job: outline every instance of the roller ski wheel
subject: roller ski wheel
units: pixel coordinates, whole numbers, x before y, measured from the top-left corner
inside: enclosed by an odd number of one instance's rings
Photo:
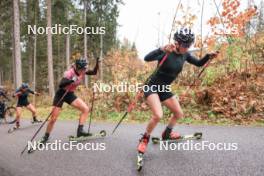
[[[140,152],[138,152],[137,157],[137,170],[139,173],[142,169],[144,162],[144,154]]]

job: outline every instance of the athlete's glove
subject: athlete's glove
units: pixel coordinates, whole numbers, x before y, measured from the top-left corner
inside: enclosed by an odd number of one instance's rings
[[[210,59],[213,59],[217,57],[219,53],[219,51],[215,51],[217,52],[213,52],[208,54]]]
[[[173,44],[170,44],[166,45],[164,47],[160,48],[161,50],[167,53],[170,53],[176,50],[176,46]]]

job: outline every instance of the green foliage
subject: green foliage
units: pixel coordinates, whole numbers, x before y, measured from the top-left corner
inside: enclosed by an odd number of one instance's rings
[[[207,112],[209,119],[215,120],[216,119],[216,115],[213,111],[209,111]]]
[[[184,118],[178,120],[180,121],[177,122],[187,124],[195,122],[194,121],[192,118],[188,117]]]
[[[210,67],[208,67],[205,72],[205,74],[202,81],[202,85],[207,85],[209,86],[213,84],[216,78],[218,78],[219,74],[220,73],[216,71],[216,68]]]
[[[8,0],[1,0],[0,3],[0,13],[1,11],[0,20],[0,46],[0,71],[4,73],[4,80],[8,80],[11,81],[13,73],[12,72],[12,49],[11,51],[12,45],[12,36],[10,31],[12,31],[12,1]]]
[[[227,55],[229,59],[229,70],[232,71],[239,69],[241,62],[240,60],[243,54],[243,50],[242,50],[241,46],[238,45],[239,41],[237,41],[237,42],[233,44],[228,46],[227,51]]]

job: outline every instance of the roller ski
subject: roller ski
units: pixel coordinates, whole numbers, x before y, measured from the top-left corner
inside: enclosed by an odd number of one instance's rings
[[[88,140],[92,139],[101,138],[106,136],[106,131],[104,130],[99,131],[101,132],[95,133],[87,133],[85,132],[77,133],[77,136],[68,136],[69,141],[77,141],[79,142]]]
[[[17,130],[20,129],[20,125],[19,121],[15,121],[16,125],[15,123],[15,126],[11,127],[8,131],[9,134],[12,133]]]
[[[34,116],[31,122],[33,124],[37,124],[42,122],[42,120],[39,120],[35,117]]]
[[[141,171],[142,168],[144,163],[144,155],[145,151],[146,151],[150,136],[145,134],[144,134],[140,140],[139,139],[139,143],[137,149],[138,150],[137,157],[137,171]]]
[[[186,135],[180,135],[180,134],[176,132],[172,132],[168,134],[170,135],[165,134],[165,132],[164,132],[161,138],[157,137],[152,137],[151,140],[153,144],[157,144],[161,142],[165,142],[167,141],[171,143],[176,142],[174,143],[179,142],[185,140],[198,140],[202,138],[202,134],[201,132],[197,132],[192,134]]]
[[[48,139],[48,137],[47,136],[43,136],[38,142],[37,140],[36,147],[32,147],[29,149],[28,150],[28,154],[32,154],[34,151],[38,150],[38,146],[41,145],[45,145],[47,143]]]
[[[17,130],[21,128],[19,126],[15,126],[11,128],[8,130],[9,135],[11,133],[12,133]]]
[[[30,127],[31,125],[29,126],[25,126],[21,128],[20,125],[21,124],[17,121],[15,121],[13,122],[17,124],[16,125],[10,128],[8,131],[9,134],[14,132],[20,129],[24,129]],[[33,127],[34,126],[42,122],[41,120],[33,119],[32,123],[31,121],[32,125]]]

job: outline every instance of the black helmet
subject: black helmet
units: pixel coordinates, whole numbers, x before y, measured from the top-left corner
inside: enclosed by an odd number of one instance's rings
[[[192,33],[191,29],[185,28],[181,28],[181,29],[177,31],[174,35],[174,40],[178,42],[179,44],[184,46],[185,47],[190,47],[190,46],[194,41],[195,39],[195,35]]]
[[[76,69],[80,70],[81,69],[85,69],[87,65],[87,61],[83,58],[80,58],[75,61]]]
[[[21,88],[24,89],[28,89],[29,87],[30,86],[26,83],[22,83]]]

